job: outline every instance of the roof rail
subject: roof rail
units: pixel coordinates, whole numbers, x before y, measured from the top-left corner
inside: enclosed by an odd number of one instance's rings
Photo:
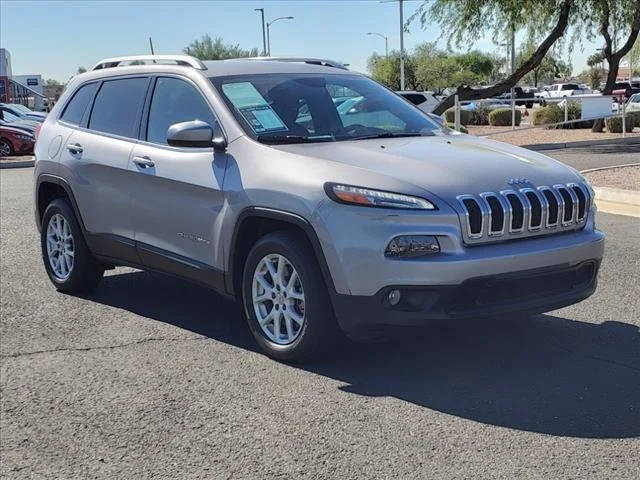
[[[312,64],[348,70],[346,65],[340,62],[328,59],[317,58],[311,57],[249,57],[247,58],[238,58],[232,60],[246,60],[269,61],[291,62]]]
[[[96,70],[120,66],[121,63],[130,62],[143,63],[170,62],[174,62],[178,65],[185,66],[190,66],[199,70],[206,70],[206,66],[197,58],[187,55],[136,55],[134,56],[130,56],[116,57],[104,59],[97,63],[91,70]]]

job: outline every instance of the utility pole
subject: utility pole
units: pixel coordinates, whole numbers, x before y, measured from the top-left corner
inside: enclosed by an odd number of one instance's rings
[[[153,38],[149,37],[149,42],[150,46],[151,54],[154,55],[154,49],[152,41],[152,39]]]
[[[264,8],[257,8],[253,10],[255,11],[259,11],[261,14],[262,29],[263,43],[263,56],[267,56],[267,51],[266,32],[265,25],[264,12]]]
[[[387,3],[391,2],[398,1],[399,7],[400,31],[400,90],[405,90],[405,63],[404,40],[404,28],[403,5],[403,0],[379,0],[383,3]]]

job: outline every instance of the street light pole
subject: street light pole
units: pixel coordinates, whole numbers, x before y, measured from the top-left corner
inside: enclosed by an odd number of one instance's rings
[[[259,11],[261,14],[262,27],[263,45],[263,56],[267,56],[267,47],[266,36],[265,27],[264,12],[264,8],[257,8],[253,10],[255,11]]]
[[[403,0],[398,0],[399,4],[400,24],[400,87],[401,91],[405,91],[405,81],[404,48],[404,37],[403,4]]]
[[[368,32],[367,35],[375,35],[380,37],[384,39],[385,41],[385,53],[387,59],[388,57],[388,37],[382,34],[375,32]]]
[[[266,55],[271,57],[270,42],[270,26],[274,23],[279,20],[286,19],[291,20],[295,18],[292,16],[287,16],[285,17],[279,17],[266,24],[266,32],[267,44],[266,42],[267,47],[266,51],[267,51]]]

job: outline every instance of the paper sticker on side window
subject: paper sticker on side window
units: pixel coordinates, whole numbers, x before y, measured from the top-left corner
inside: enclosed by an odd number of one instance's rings
[[[256,133],[287,131],[288,129],[284,123],[264,98],[250,82],[242,82],[238,83],[229,83],[222,85],[223,92]]]

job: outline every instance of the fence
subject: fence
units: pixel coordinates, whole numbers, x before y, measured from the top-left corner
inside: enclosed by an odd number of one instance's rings
[[[504,108],[508,107],[511,111],[511,129],[482,134],[481,136],[497,135],[517,130],[520,131],[541,128],[554,127],[588,121],[610,118],[621,118],[622,128],[622,138],[626,136],[626,101],[618,105],[618,112],[614,114],[614,97],[610,95],[591,94],[562,97],[536,97],[514,98],[513,91],[508,104],[504,101]],[[564,112],[564,120],[560,122],[533,125],[516,128],[516,112],[518,103],[546,104],[563,104]],[[457,93],[454,98],[454,129],[459,132],[461,128],[460,114],[462,106],[476,102],[499,101],[495,98],[486,98],[469,101],[460,101]],[[581,111],[581,118],[569,120],[569,104],[572,100],[579,102]],[[585,111],[589,114],[585,117]]]

